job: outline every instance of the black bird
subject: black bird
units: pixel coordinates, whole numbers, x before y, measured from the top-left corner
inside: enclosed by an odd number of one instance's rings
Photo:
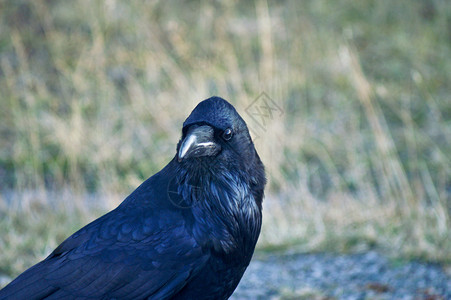
[[[251,259],[260,232],[262,219],[261,209],[265,183],[264,167],[255,149],[246,124],[231,104],[218,96],[200,102],[183,124],[182,136],[177,146],[177,153],[167,166],[144,182],[115,209],[87,225],[68,238],[45,259],[27,270],[0,291],[0,299],[227,299],[234,291]]]

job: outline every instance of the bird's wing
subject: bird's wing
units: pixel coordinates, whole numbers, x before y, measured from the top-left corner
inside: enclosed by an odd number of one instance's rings
[[[17,299],[54,299],[78,297],[134,299],[146,298],[153,299],[162,299],[170,297],[179,291],[204,265],[209,258],[187,231],[187,225],[180,212],[168,211],[154,213],[141,210],[131,211],[113,211],[89,224],[63,242],[49,257],[26,271],[0,292],[0,299],[12,298]]]

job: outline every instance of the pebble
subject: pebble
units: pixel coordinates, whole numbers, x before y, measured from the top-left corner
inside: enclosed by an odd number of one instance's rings
[[[323,253],[308,254],[260,255],[253,259],[231,299],[237,300],[242,299],[333,299],[357,300],[374,299],[380,300],[393,299],[418,300],[422,299],[433,300],[451,300],[451,278],[440,265],[413,261],[409,262],[392,261],[374,250],[363,254],[356,254],[342,255]]]

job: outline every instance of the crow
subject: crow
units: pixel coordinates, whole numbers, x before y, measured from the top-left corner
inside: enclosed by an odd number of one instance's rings
[[[177,145],[175,157],[160,171],[146,180],[115,209],[90,223],[66,239],[47,258],[28,269],[0,291],[0,299],[228,299],[237,286],[251,260],[262,225],[262,203],[266,181],[264,167],[255,149],[245,122],[230,103],[219,97],[212,97],[199,103],[183,124],[182,137]]]

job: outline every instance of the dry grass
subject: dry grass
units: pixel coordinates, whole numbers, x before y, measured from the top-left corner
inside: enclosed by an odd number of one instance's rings
[[[212,3],[192,1],[181,5],[176,1],[122,2],[118,1],[92,2],[5,1],[1,3],[0,48],[0,166],[2,219],[0,227],[5,234],[0,238],[0,271],[11,276],[44,255],[66,236],[84,223],[117,204],[142,181],[165,165],[174,154],[182,122],[198,101],[217,94],[231,101],[247,121],[267,169],[269,183],[260,248],[295,246],[303,250],[352,251],[380,247],[396,255],[446,262],[451,260],[450,202],[451,172],[451,106],[449,101],[451,58],[451,10],[445,1],[419,2],[361,1],[359,5],[349,0],[299,2]],[[281,111],[252,118],[249,107],[263,91]],[[92,198],[104,205],[92,207]]]

